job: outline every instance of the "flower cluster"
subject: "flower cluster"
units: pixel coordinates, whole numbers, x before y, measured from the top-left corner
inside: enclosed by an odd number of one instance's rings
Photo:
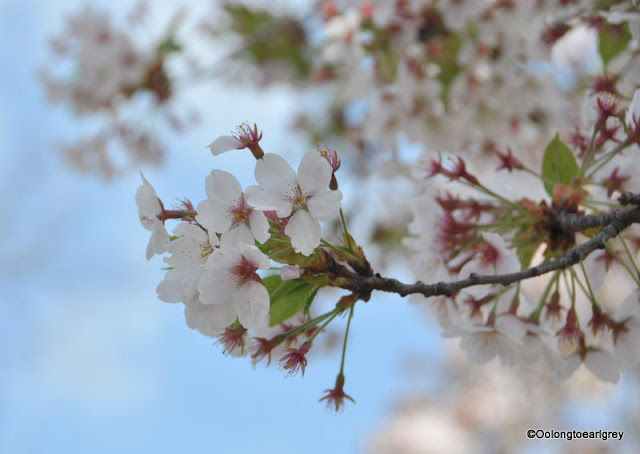
[[[87,6],[79,15],[69,17],[66,33],[53,39],[52,44],[57,56],[72,59],[75,67],[73,77],[68,79],[59,79],[44,71],[42,75],[49,96],[52,101],[70,104],[77,115],[87,115],[112,106],[119,96],[130,96],[152,78],[153,67],[161,63],[152,52],[140,50],[124,30],[117,29],[112,23],[108,15],[98,12]],[[156,83],[153,87],[160,102],[168,97],[168,87],[162,88]],[[154,70],[160,74],[162,70],[161,66]]]
[[[534,153],[558,130],[574,123],[584,91],[629,94],[640,83],[637,51],[640,35],[640,15],[631,1],[598,2],[594,0],[547,0],[534,2],[449,0],[353,1],[323,0],[300,12],[229,1],[201,20],[201,29],[214,38],[231,35],[232,48],[227,57],[211,66],[195,60],[185,70],[187,77],[221,77],[230,83],[250,81],[260,86],[280,82],[330,90],[325,103],[314,102],[314,109],[302,108],[295,126],[308,131],[314,139],[345,140],[343,150],[355,149],[359,157],[386,152],[395,158],[405,139],[425,145],[426,153],[443,150],[467,153],[467,157],[481,162],[488,154],[511,147],[522,153]],[[70,105],[79,115],[112,109],[142,92],[148,94],[161,106],[176,96],[177,86],[168,73],[167,55],[183,51],[174,38],[174,27],[154,48],[142,50],[124,28],[116,28],[106,17],[89,9],[70,19],[68,34],[53,40],[54,51],[72,61],[74,75],[61,79],[44,73],[43,79],[52,100]],[[76,162],[84,155],[101,147],[77,147],[69,155],[80,169],[116,160],[103,150],[98,159]],[[162,155],[142,152],[137,161],[159,160]],[[362,159],[358,165],[371,171],[373,159]],[[239,145],[225,138],[213,148]],[[239,134],[254,142],[250,129]]]
[[[414,142],[427,144],[428,151],[441,149],[480,155],[510,146],[531,151],[550,139],[557,127],[573,122],[584,87],[601,85],[602,80],[619,79],[626,89],[633,86],[636,61],[633,50],[638,42],[638,13],[628,2],[558,1],[521,2],[499,1],[369,1],[346,2],[327,0],[318,3],[313,15],[315,28],[298,18],[299,28],[316,39],[311,41],[299,32],[300,39],[288,41],[279,52],[269,52],[272,40],[260,47],[260,42],[247,26],[251,19],[265,24],[256,35],[281,20],[273,12],[264,8],[226,8],[230,19],[229,32],[237,36],[246,50],[233,53],[228,64],[244,63],[243,72],[261,68],[262,81],[273,82],[295,79],[321,86],[329,86],[335,94],[322,116],[300,115],[297,126],[307,128],[314,137],[330,134],[347,139],[361,152],[397,150],[399,133]],[[293,61],[302,61],[308,70],[297,72]],[[282,62],[278,71],[266,71],[264,67]],[[309,54],[318,55],[317,59],[307,59]]]
[[[497,168],[530,184],[526,196],[505,198],[500,186],[516,180],[497,180],[495,170],[482,176],[471,174],[460,157],[452,161],[441,158],[428,163],[423,194],[413,202],[414,218],[406,244],[414,252],[414,268],[418,278],[448,280],[477,275],[503,275],[544,263],[561,256],[595,235],[592,225],[568,221],[595,215],[608,207],[612,197],[638,189],[633,163],[640,151],[636,137],[639,122],[640,94],[638,89],[630,103],[611,95],[596,97],[589,109],[591,125],[586,146],[581,148],[575,140],[576,133],[569,134],[573,150],[557,135],[546,147],[540,174],[508,152],[495,153]],[[498,356],[503,366],[532,365],[543,359],[557,381],[567,379],[582,364],[602,381],[617,382],[620,370],[640,365],[640,334],[638,320],[640,305],[637,255],[640,250],[640,231],[630,227],[603,248],[574,267],[558,270],[536,279],[505,286],[481,285],[462,289],[450,297],[439,297],[435,304],[445,336],[460,338],[460,345],[474,362],[484,363]],[[536,203],[531,199],[533,185],[546,190],[548,198]],[[480,196],[464,190],[472,187]],[[442,179],[442,183],[434,186],[433,179]],[[617,297],[612,298],[612,286]]]
[[[640,268],[636,262],[640,247],[640,186],[637,181],[640,146],[640,100],[638,59],[640,15],[628,2],[555,1],[419,1],[322,3],[317,59],[307,59],[307,35],[267,39],[281,19],[269,11],[226,5],[234,31],[246,39],[246,47],[232,58],[248,59],[261,68],[298,61],[305,68],[295,77],[332,86],[339,99],[323,138],[332,133],[349,138],[359,151],[357,170],[377,165],[388,180],[398,176],[419,195],[404,206],[396,190],[387,190],[393,207],[373,210],[389,220],[390,229],[409,230],[403,242],[412,259],[417,283],[405,284],[377,273],[347,225],[336,173],[342,165],[337,153],[326,146],[304,154],[296,171],[281,156],[263,151],[259,127],[245,123],[209,144],[212,155],[247,149],[255,159],[255,185],[243,189],[232,174],[214,169],[205,180],[207,199],[196,205],[186,202],[168,211],[146,179],[137,192],[141,224],[152,233],[146,256],[166,253],[167,274],[156,290],[161,301],[184,303],[187,325],[218,340],[226,353],[269,363],[274,356],[289,375],[305,372],[314,341],[337,317],[348,315],[341,365],[334,387],[321,399],[337,411],[352,397],[345,392],[344,360],[350,324],[357,302],[370,300],[374,291],[430,297],[446,337],[455,338],[473,362],[484,363],[496,358],[505,366],[538,366],[558,381],[568,379],[582,365],[601,381],[617,382],[621,371],[640,364]],[[395,149],[400,137],[424,144],[422,157],[413,165],[403,165],[397,154],[393,166],[371,155],[370,150]],[[325,286],[346,290],[333,309],[317,316],[316,292]],[[359,206],[350,212],[357,221],[378,225],[362,215],[366,186],[356,185]],[[323,235],[321,222],[333,221],[333,236]],[[169,236],[164,224],[169,218],[180,221]]]
[[[147,260],[156,254],[168,253],[164,260],[168,267],[164,278],[157,288],[158,298],[164,302],[184,302],[187,324],[205,335],[218,338],[226,353],[239,356],[250,355],[255,362],[265,359],[270,362],[272,355],[281,355],[281,366],[291,375],[299,371],[304,374],[307,363],[306,356],[314,339],[338,315],[347,311],[351,307],[340,303],[334,310],[315,318],[311,317],[311,305],[319,287],[314,279],[299,279],[303,274],[324,269],[346,252],[322,239],[320,221],[328,221],[337,217],[341,210],[342,192],[330,188],[338,160],[335,152],[314,150],[304,154],[296,173],[281,156],[269,153],[256,153],[261,136],[256,127],[241,125],[237,131],[254,134],[248,142],[228,135],[218,138],[210,147],[213,154],[219,154],[219,148],[249,148],[257,158],[255,174],[258,185],[248,187],[243,191],[237,179],[230,173],[220,170],[212,170],[205,182],[207,198],[195,207],[189,202],[183,202],[179,209],[167,210],[145,177],[136,195],[141,224],[152,233],[147,249]],[[170,235],[166,232],[165,222],[169,219],[180,220]],[[339,410],[341,393],[326,398]],[[272,273],[272,260],[281,264],[280,272]]]
[[[82,171],[97,171],[109,178],[118,172],[122,161],[134,163],[148,162],[157,163],[163,158],[164,150],[153,135],[123,120],[127,116],[126,108],[137,103],[151,103],[153,109],[162,108],[167,116],[172,127],[180,129],[184,122],[164,108],[174,96],[174,89],[167,68],[167,56],[180,50],[173,36],[177,17],[166,36],[151,46],[143,48],[136,43],[132,33],[148,14],[141,2],[129,17],[127,27],[115,25],[109,16],[96,10],[89,6],[68,18],[66,30],[61,34],[51,39],[54,60],[38,72],[50,101],[70,107],[75,116],[82,118],[104,116],[102,130],[75,144],[62,146],[63,152],[73,166]],[[116,142],[118,146],[115,151],[109,149],[109,142]]]

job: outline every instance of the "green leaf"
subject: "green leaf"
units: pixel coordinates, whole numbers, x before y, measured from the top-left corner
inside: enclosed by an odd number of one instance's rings
[[[448,104],[450,88],[461,70],[461,68],[458,63],[458,56],[463,44],[463,38],[457,34],[455,35],[448,36],[442,40],[443,48],[443,56],[437,60],[437,63],[440,68],[437,78],[441,83],[443,88],[442,93],[442,99],[446,106]]]
[[[314,299],[319,287],[302,279],[298,279],[282,281],[279,275],[273,275],[262,279],[269,293],[271,302],[270,307],[270,327],[283,322],[310,304]]]
[[[169,36],[163,41],[158,45],[158,54],[161,56],[165,56],[171,53],[175,52],[179,52],[183,50],[183,47],[175,40],[173,36]]]
[[[535,253],[539,245],[534,242],[526,242],[518,245],[516,249],[516,253],[520,263],[522,269],[528,268]]]
[[[569,184],[574,177],[578,175],[579,169],[575,156],[571,150],[560,138],[557,133],[546,148],[543,158],[542,167],[542,175],[546,192],[552,197],[555,185],[560,183],[563,184]]]
[[[605,65],[605,66],[615,57],[625,50],[632,37],[627,23],[617,25],[612,25],[608,24],[602,27],[599,34],[599,52]]]
[[[271,238],[263,244],[258,244],[257,246],[261,251],[267,255],[273,260],[281,264],[306,266],[314,261],[318,258],[318,253],[315,252],[309,256],[305,256],[299,253],[296,253],[287,237],[272,232]]]
[[[238,34],[250,36],[252,34],[258,29],[268,24],[274,20],[274,16],[264,11],[255,11],[243,5],[236,5],[232,3],[226,3],[223,7],[230,16],[232,20],[232,27]]]
[[[309,45],[306,32],[300,21],[293,17],[277,16],[268,11],[260,11],[229,2],[224,4],[224,8],[230,17],[232,23],[230,29],[241,36],[244,42],[240,56],[259,66],[269,65],[275,62],[288,65],[295,74],[300,77],[306,77],[311,70],[312,63],[310,58]]]

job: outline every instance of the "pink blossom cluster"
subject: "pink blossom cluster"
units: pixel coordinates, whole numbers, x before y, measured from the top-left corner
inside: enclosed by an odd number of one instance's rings
[[[299,262],[310,265],[322,258],[320,221],[329,221],[337,217],[341,209],[342,192],[331,187],[339,161],[334,150],[314,150],[304,154],[296,173],[281,156],[263,152],[259,144],[262,134],[243,123],[232,136],[219,137],[208,146],[214,156],[231,149],[247,148],[256,156],[255,177],[258,184],[243,190],[234,175],[221,170],[213,170],[205,180],[207,198],[195,207],[187,201],[178,209],[167,211],[145,176],[136,196],[141,224],[152,233],[147,248],[147,260],[156,254],[168,253],[164,260],[168,267],[165,277],[156,289],[161,301],[184,304],[187,325],[205,335],[217,338],[227,353],[238,356],[250,355],[256,362],[279,354],[282,368],[291,374],[304,371],[307,363],[306,356],[313,340],[323,329],[317,325],[326,319],[330,322],[338,313],[337,309],[313,320],[308,307],[303,311],[295,310],[288,316],[275,319],[271,309],[277,295],[286,298],[287,282],[301,281]],[[167,219],[179,219],[170,236],[164,225]],[[275,278],[276,288],[268,288],[266,281]],[[314,286],[308,299],[311,305],[316,290]],[[273,260],[284,266],[273,268]]]
[[[147,78],[152,77],[151,72],[162,70],[153,66],[161,63],[152,49],[144,50],[139,48],[125,29],[115,27],[108,15],[97,11],[88,6],[77,15],[69,17],[65,33],[52,39],[51,44],[57,57],[69,59],[73,67],[70,75],[62,76],[50,73],[53,69],[40,72],[49,97],[53,102],[66,104],[73,108],[74,113],[81,116],[91,114],[113,106],[120,97],[130,96],[137,90],[145,86]],[[168,93],[156,85],[156,94],[159,100],[167,99]]]
[[[560,217],[573,214],[579,216],[605,212],[621,192],[638,190],[637,156],[640,151],[640,90],[636,90],[631,102],[609,93],[592,98],[588,108],[590,125],[583,119],[582,131],[588,136],[585,147],[580,148],[575,131],[567,133],[573,151],[557,137],[548,145],[540,174],[508,152],[495,152],[495,170],[476,175],[461,157],[434,159],[425,167],[423,193],[412,202],[413,219],[405,243],[412,251],[415,274],[418,279],[447,281],[474,275],[507,274],[542,263],[559,255],[595,234],[587,229],[577,232],[562,226]],[[506,366],[543,364],[558,382],[569,378],[582,364],[602,381],[617,382],[621,371],[640,365],[640,301],[637,257],[640,250],[640,231],[633,225],[608,244],[604,250],[593,254],[576,266],[508,286],[486,285],[465,288],[450,297],[437,297],[434,305],[446,337],[459,338],[461,347],[473,362],[484,363],[496,357]],[[563,182],[557,181],[547,190],[551,200],[543,195],[543,186],[552,175],[545,170],[545,161],[562,155],[568,158],[557,169],[561,172],[575,164],[575,171]],[[496,174],[496,170],[509,173],[505,177],[519,178],[527,189],[519,200],[516,194],[505,191],[505,180]],[[543,200],[537,202],[532,199],[536,185]]]
[[[166,106],[174,96],[174,88],[167,67],[167,56],[180,50],[173,36],[177,16],[167,34],[156,42],[141,47],[134,33],[149,12],[142,1],[131,13],[126,27],[115,23],[109,15],[87,6],[76,14],[69,15],[65,31],[51,39],[52,60],[39,70],[39,75],[50,101],[68,107],[76,117],[99,119],[92,124],[99,124],[98,130],[85,137],[61,146],[63,153],[72,166],[81,171],[96,171],[108,179],[133,164],[146,163],[159,163],[166,153],[156,134],[152,134],[143,126],[127,118],[132,115],[129,111],[146,105],[149,110],[158,110],[166,116],[172,129],[181,129],[185,122],[169,111]]]
[[[559,126],[573,118],[580,98],[581,78],[588,79],[602,70],[602,63],[597,55],[597,27],[583,27],[581,20],[573,20],[578,12],[590,11],[591,1],[553,1],[531,2],[453,0],[437,2],[417,0],[344,2],[330,0],[322,2],[324,14],[324,33],[316,75],[322,83],[332,84],[339,95],[338,104],[347,107],[355,103],[366,106],[358,118],[350,121],[352,134],[375,149],[388,152],[397,149],[399,135],[406,136],[410,141],[425,144],[428,152],[440,150],[481,154],[509,146],[530,150],[548,140]]]

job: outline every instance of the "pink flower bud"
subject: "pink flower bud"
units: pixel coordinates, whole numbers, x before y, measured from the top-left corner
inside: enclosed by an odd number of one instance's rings
[[[284,281],[300,278],[300,267],[297,265],[287,265],[282,267],[281,272],[281,280]]]

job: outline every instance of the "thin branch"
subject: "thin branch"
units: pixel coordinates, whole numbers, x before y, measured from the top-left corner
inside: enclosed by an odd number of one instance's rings
[[[500,284],[504,286],[527,279],[535,277],[557,270],[568,268],[584,260],[589,254],[598,249],[604,249],[607,241],[617,236],[631,224],[640,222],[640,205],[632,208],[624,208],[608,213],[582,216],[572,215],[566,215],[566,222],[577,230],[592,227],[603,226],[599,233],[589,240],[570,249],[560,257],[530,268],[516,272],[499,275],[480,275],[473,273],[466,279],[449,282],[438,282],[430,285],[420,281],[410,284],[406,284],[396,279],[383,277],[378,274],[369,277],[360,275],[340,266],[338,275],[344,279],[338,281],[338,286],[366,296],[374,290],[396,293],[402,296],[413,294],[420,294],[426,297],[442,295],[451,296],[457,291],[471,286],[491,284]],[[622,204],[640,204],[640,195],[625,194],[619,198]]]

